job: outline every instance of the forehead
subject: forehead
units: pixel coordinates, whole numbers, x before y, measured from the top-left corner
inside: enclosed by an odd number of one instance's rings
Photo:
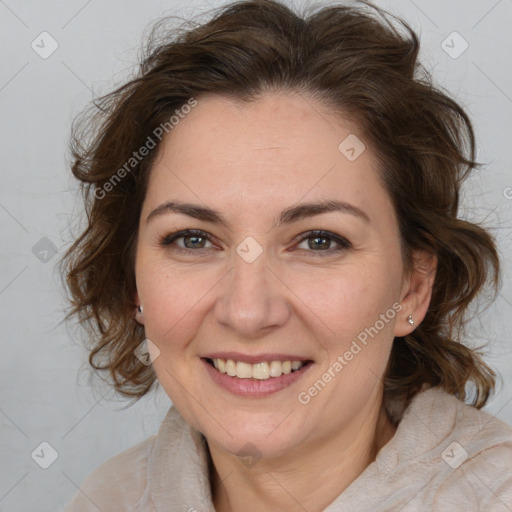
[[[362,209],[390,208],[389,199],[378,178],[376,159],[356,125],[329,110],[325,105],[312,98],[296,93],[269,93],[254,101],[246,102],[213,95],[197,98],[197,104],[164,139],[152,169],[147,195],[148,202],[152,204],[178,198],[205,203],[220,210],[230,207],[260,212],[289,206],[302,200],[337,199],[351,202]]]

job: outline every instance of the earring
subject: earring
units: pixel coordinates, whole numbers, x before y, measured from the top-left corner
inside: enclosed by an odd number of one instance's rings
[[[413,319],[412,315],[409,315],[408,319],[407,320],[410,325],[414,326],[415,324],[415,323]]]
[[[143,306],[141,305],[139,305],[137,309],[138,309],[138,311],[142,316],[143,314]]]

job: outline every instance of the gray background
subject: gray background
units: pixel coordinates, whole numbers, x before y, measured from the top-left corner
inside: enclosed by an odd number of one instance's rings
[[[71,228],[80,210],[74,182],[69,178],[67,144],[71,120],[94,97],[111,89],[133,70],[144,30],[149,22],[165,14],[179,14],[187,18],[224,2],[144,0],[72,0],[66,1],[0,0],[1,67],[0,72],[0,129],[2,145],[0,204],[1,267],[0,272],[0,311],[2,344],[0,398],[1,449],[0,511],[38,510],[42,512],[58,510],[70,499],[85,476],[106,459],[155,433],[170,403],[162,390],[126,409],[123,401],[110,398],[113,394],[104,384],[91,384],[80,337],[62,323],[65,300],[56,263],[72,237]],[[512,107],[512,75],[509,62],[512,51],[512,0],[428,0],[397,0],[375,2],[403,17],[421,34],[423,63],[433,72],[436,81],[453,94],[468,110],[475,123],[479,140],[479,160],[487,163],[482,172],[474,176],[465,188],[463,211],[469,218],[482,220],[497,235],[504,264],[504,286],[495,304],[473,321],[468,343],[489,343],[487,360],[504,379],[486,410],[512,425],[512,343],[509,336],[512,325],[512,291],[510,281],[512,179],[510,151]],[[46,30],[58,43],[57,51],[44,60],[30,45],[39,43],[41,52],[50,49],[50,39],[42,45],[39,35]],[[51,463],[51,449],[38,446],[45,440],[58,452],[58,458],[44,470],[30,456],[35,449],[40,463]],[[463,50],[464,40],[470,45],[462,55],[452,58]],[[444,40],[450,47],[451,57],[442,47]]]

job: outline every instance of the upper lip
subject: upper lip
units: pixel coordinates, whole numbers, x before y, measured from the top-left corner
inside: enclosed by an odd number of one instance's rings
[[[253,355],[245,354],[237,352],[216,352],[204,355],[202,358],[231,360],[235,361],[244,362],[250,364],[256,364],[261,362],[280,361],[309,361],[312,359],[296,355],[273,353],[265,353]]]

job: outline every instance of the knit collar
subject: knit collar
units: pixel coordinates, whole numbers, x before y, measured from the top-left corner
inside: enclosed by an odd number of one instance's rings
[[[171,406],[161,426],[151,452],[148,470],[148,481],[153,483],[149,491],[153,504],[158,512],[169,510],[170,505],[184,511],[205,512],[215,512],[212,500],[209,475],[210,457],[206,441],[203,435],[188,425],[175,407]],[[377,484],[398,467],[412,462],[446,443],[449,435],[453,432],[455,423],[463,421],[462,415],[477,411],[469,407],[457,407],[461,402],[440,388],[431,388],[417,394],[406,409],[393,437],[378,453],[375,460],[366,468],[362,474],[343,491],[324,512],[338,511],[344,502],[365,493],[365,487],[370,480]]]

